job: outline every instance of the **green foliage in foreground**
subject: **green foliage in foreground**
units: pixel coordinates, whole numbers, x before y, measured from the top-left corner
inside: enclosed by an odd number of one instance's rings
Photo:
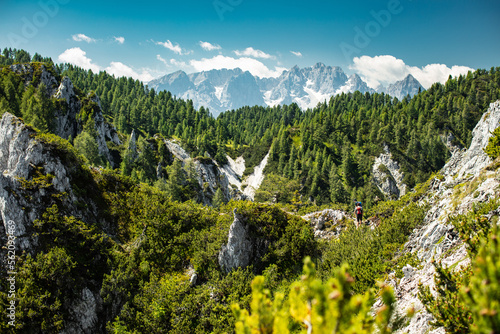
[[[237,334],[258,333],[273,333],[286,334],[291,332],[310,333],[350,333],[354,334],[373,333],[376,327],[382,333],[391,333],[389,321],[394,309],[395,298],[390,288],[382,286],[381,295],[384,305],[378,310],[377,315],[373,318],[371,308],[374,301],[374,293],[371,289],[362,295],[354,295],[351,290],[354,280],[348,273],[345,265],[337,269],[333,277],[324,283],[316,277],[315,267],[310,258],[305,258],[304,263],[303,274],[302,278],[291,285],[289,294],[286,299],[283,293],[276,294],[273,303],[270,298],[271,292],[264,287],[264,276],[257,276],[252,283],[251,314],[237,304],[232,306],[237,320],[235,325]]]

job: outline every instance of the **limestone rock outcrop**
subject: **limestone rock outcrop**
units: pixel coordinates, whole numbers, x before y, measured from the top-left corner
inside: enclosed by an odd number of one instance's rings
[[[13,222],[15,226],[14,233],[16,237],[16,253],[25,252],[34,256],[39,252],[39,240],[33,225],[36,220],[41,218],[47,208],[58,202],[63,214],[76,217],[89,224],[101,226],[108,234],[113,231],[102,218],[95,199],[85,195],[79,194],[74,191],[76,183],[85,181],[90,190],[93,185],[85,179],[93,180],[88,171],[83,170],[75,158],[59,147],[57,143],[50,143],[38,136],[37,132],[9,113],[5,113],[0,122],[0,169],[2,173],[0,177],[0,217],[4,232],[8,223]],[[98,289],[83,286],[79,296],[72,301],[72,305],[67,305],[72,321],[65,325],[65,333],[92,333],[97,332],[100,305],[103,303]],[[0,234],[0,244],[5,245],[7,240],[5,232]],[[2,249],[0,259],[0,263],[4,269],[6,257]],[[78,203],[87,203],[79,207]]]
[[[37,88],[40,83],[44,83],[47,88],[48,96],[53,98],[62,100],[66,105],[61,107],[61,104],[55,111],[55,134],[65,139],[74,138],[83,131],[83,125],[78,116],[82,107],[82,100],[76,93],[76,91],[71,81],[68,77],[63,77],[59,83],[55,75],[43,64],[38,67],[34,65],[17,64],[9,67],[12,71],[18,74],[24,79],[25,85],[35,84]],[[117,168],[120,162],[118,157],[112,154],[107,146],[107,142],[111,142],[115,145],[122,145],[115,127],[105,121],[102,111],[102,107],[98,96],[94,93],[86,97],[99,107],[94,109],[93,118],[97,135],[96,139],[98,146],[99,154],[109,161],[113,168]]]
[[[251,262],[254,255],[254,243],[250,235],[249,228],[244,218],[236,212],[235,208],[233,212],[234,216],[234,220],[230,228],[228,236],[228,243],[224,245],[219,253],[219,264],[223,270],[227,273],[236,268],[248,266]]]
[[[219,166],[215,160],[209,158],[201,160],[192,158],[189,153],[184,150],[179,144],[180,143],[170,140],[165,140],[165,144],[174,157],[178,159],[184,164],[191,160],[192,160],[198,179],[198,183],[203,191],[200,193],[202,203],[209,205],[218,188],[222,190],[224,196],[227,201],[231,199],[241,199],[243,196],[241,192],[237,187],[231,186],[235,183],[230,183],[228,176],[234,175],[238,172],[233,171],[230,165]]]
[[[402,173],[399,165],[396,161],[392,159],[392,155],[387,145],[384,148],[384,153],[382,153],[376,158],[372,168],[373,180],[379,189],[388,199],[393,198],[397,199],[398,198],[406,193],[406,186],[403,182],[404,175]]]
[[[414,231],[405,246],[405,251],[415,253],[421,261],[421,268],[408,269],[408,274],[397,283],[397,279],[390,280],[395,289],[397,300],[396,313],[403,315],[410,306],[415,308],[416,314],[404,328],[399,329],[396,333],[413,333],[417,334],[432,333],[445,333],[443,328],[432,329],[428,322],[433,319],[431,314],[427,313],[417,296],[419,282],[432,288],[434,284],[434,267],[431,263],[431,259],[441,260],[444,265],[459,268],[470,263],[466,250],[453,226],[448,223],[448,216],[456,214],[463,214],[470,210],[474,204],[485,202],[491,198],[500,194],[500,171],[490,171],[484,168],[491,164],[491,159],[484,153],[483,149],[487,144],[492,132],[500,125],[500,100],[492,104],[473,130],[473,137],[470,147],[466,150],[453,149],[453,155],[435,178],[431,180],[428,193],[419,201],[429,206],[423,225]]]
[[[331,239],[338,236],[342,231],[343,225],[346,221],[348,217],[345,211],[329,209],[326,209],[321,211],[315,212],[302,216],[303,219],[309,222],[314,231],[315,237],[320,238],[327,239]]]

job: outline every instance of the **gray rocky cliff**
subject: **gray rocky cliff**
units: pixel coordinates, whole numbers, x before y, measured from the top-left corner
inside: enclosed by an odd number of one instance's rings
[[[450,215],[467,213],[477,203],[485,202],[500,194],[500,170],[492,171],[485,169],[491,162],[490,158],[484,153],[483,149],[487,144],[492,131],[500,125],[500,100],[492,104],[473,130],[473,137],[470,147],[466,150],[455,149],[452,156],[438,175],[430,181],[429,190],[420,203],[429,206],[423,225],[414,231],[405,246],[406,252],[413,252],[421,261],[421,268],[408,268],[404,278],[399,280],[392,276],[390,283],[395,289],[397,300],[396,313],[403,315],[410,306],[415,308],[416,314],[405,327],[400,329],[395,333],[413,333],[417,334],[432,333],[445,333],[443,328],[432,329],[428,323],[432,318],[417,297],[418,287],[419,282],[432,288],[434,284],[434,267],[430,261],[433,257],[437,260],[441,260],[444,265],[459,268],[469,263],[466,250],[453,226],[447,222]]]
[[[9,67],[14,72],[21,75],[25,82],[25,86],[28,86],[30,83],[35,85],[36,88],[40,83],[44,83],[47,89],[48,95],[51,96],[56,92],[58,85],[56,77],[48,70],[46,66],[42,64],[38,66],[36,66],[25,64],[16,64]]]
[[[267,252],[272,241],[268,240],[266,235],[261,234],[256,227],[249,224],[245,216],[237,213],[237,208],[233,210],[234,219],[229,230],[227,244],[222,246],[218,256],[218,261],[222,270],[227,273],[240,267],[243,268],[254,264],[254,270],[261,265],[261,261]]]
[[[111,125],[105,121],[99,97],[96,95],[91,96],[91,100],[97,104],[99,108],[94,114],[94,119],[95,127],[97,134],[97,138],[96,138],[100,155],[104,156],[107,161],[109,161],[112,167],[115,168],[119,167],[119,162],[112,155],[108,147],[107,142],[108,141],[112,142],[114,145],[118,146],[122,144],[118,136],[116,129]]]
[[[232,170],[230,165],[220,166],[211,158],[200,160],[191,158],[190,154],[183,149],[177,142],[170,140],[165,140],[165,144],[174,157],[178,158],[184,165],[190,161],[193,162],[200,187],[203,190],[200,194],[202,203],[209,205],[211,204],[211,200],[215,194],[216,190],[220,187],[226,200],[243,198],[241,191],[230,182],[228,175],[234,175],[238,172]]]
[[[82,100],[77,95],[74,87],[71,81],[68,77],[63,77],[59,83],[54,74],[43,64],[39,66],[33,65],[18,64],[10,66],[10,69],[22,77],[26,86],[32,83],[36,88],[40,83],[44,83],[47,88],[48,96],[60,100],[55,111],[55,134],[65,139],[74,138],[82,131],[84,126],[78,117],[82,106]],[[99,153],[110,163],[113,168],[117,168],[120,162],[118,157],[114,156],[110,151],[106,142],[112,142],[115,146],[122,145],[114,126],[106,122],[102,111],[102,107],[98,96],[93,93],[86,97],[99,107],[94,110],[93,117],[97,136],[96,140],[98,145]]]
[[[402,196],[406,193],[406,186],[403,182],[403,174],[398,163],[392,159],[392,155],[387,145],[384,145],[384,153],[382,153],[376,158],[372,168],[373,181],[382,193],[389,199],[396,199]]]
[[[249,228],[244,218],[236,212],[235,208],[233,212],[234,216],[234,220],[230,228],[228,236],[228,241],[226,245],[223,245],[218,257],[221,268],[227,273],[234,269],[248,266],[251,262],[254,255],[254,243],[250,235]]]
[[[6,244],[5,226],[11,221],[15,224],[16,248],[16,253],[26,252],[34,256],[39,252],[39,239],[33,225],[34,221],[41,218],[46,209],[57,202],[62,214],[75,217],[89,224],[95,224],[101,226],[107,233],[112,233],[112,228],[103,220],[94,198],[75,193],[74,184],[85,182],[90,187],[92,178],[88,170],[83,170],[75,158],[53,143],[48,143],[38,136],[36,131],[26,125],[18,118],[6,112],[0,122],[0,169],[2,173],[0,177],[0,218],[2,222],[3,232],[0,236],[0,243]],[[102,302],[98,288],[83,287],[78,296],[72,301],[73,305],[67,305],[72,320],[65,324],[65,333],[91,333],[98,332],[97,328],[102,325],[98,320]],[[0,262],[4,266],[5,257],[1,256]],[[77,205],[77,203],[86,203],[84,207]]]
[[[74,138],[79,131],[76,116],[81,107],[81,104],[75,93],[73,85],[71,81],[68,77],[64,77],[56,92],[53,96],[57,99],[64,99],[66,102],[66,108],[63,108],[56,110],[55,117],[56,126],[55,131],[60,137],[67,139],[70,137]]]

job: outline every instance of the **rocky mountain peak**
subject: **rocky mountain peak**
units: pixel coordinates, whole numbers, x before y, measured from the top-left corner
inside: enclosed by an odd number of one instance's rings
[[[224,111],[241,107],[258,105],[271,106],[297,103],[302,109],[313,108],[320,102],[331,99],[330,97],[338,94],[359,91],[363,93],[375,93],[373,89],[369,88],[359,75],[353,74],[349,78],[339,66],[329,66],[319,62],[310,67],[301,68],[297,65],[282,72],[278,78],[260,78],[249,73],[244,74],[248,77],[252,76],[254,80],[247,78],[244,82],[240,81],[240,91],[234,91],[229,94],[224,91],[229,84],[234,85],[235,79],[245,73],[240,69],[220,69],[200,72],[187,75],[181,71],[174,72],[158,79],[153,80],[147,84],[156,90],[166,90],[180,98],[193,100],[195,108],[203,107],[208,108],[215,116]],[[409,74],[405,79],[379,90],[401,99],[407,95],[413,96],[422,88],[416,79]]]
[[[316,63],[313,67],[313,69],[322,69],[326,68],[326,65],[323,63],[320,62]]]
[[[401,100],[408,95],[411,97],[418,94],[419,90],[424,90],[420,83],[409,73],[404,79],[393,84],[387,85],[386,93]]]
[[[36,88],[40,83],[44,83],[47,89],[48,96],[52,96],[56,92],[58,85],[57,80],[51,69],[49,70],[46,65],[42,64],[30,65],[32,64],[16,64],[9,67],[14,72],[21,75],[25,82],[25,86],[30,85],[28,84],[33,83]]]
[[[57,91],[54,95],[55,98],[60,99],[65,99],[68,104],[70,104],[72,99],[76,97],[76,96],[73,85],[69,77],[65,76],[62,80]]]

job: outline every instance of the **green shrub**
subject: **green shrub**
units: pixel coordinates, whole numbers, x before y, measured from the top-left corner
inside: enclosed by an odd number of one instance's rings
[[[237,321],[235,325],[236,333],[277,333],[284,334],[292,332],[309,333],[372,333],[377,327],[379,333],[391,333],[389,321],[394,309],[395,298],[390,288],[382,286],[381,295],[384,304],[377,312],[375,317],[372,317],[373,291],[368,291],[362,295],[354,295],[351,290],[354,279],[347,272],[347,266],[343,266],[336,271],[334,276],[325,283],[315,277],[315,268],[309,257],[304,262],[303,277],[292,285],[287,299],[281,292],[275,295],[274,301],[271,300],[271,292],[264,288],[264,276],[257,276],[252,283],[252,292],[251,313],[237,305],[232,306]]]
[[[489,139],[488,145],[484,148],[484,152],[492,159],[494,160],[498,157],[500,156],[500,127],[497,127],[493,132],[491,137]]]

